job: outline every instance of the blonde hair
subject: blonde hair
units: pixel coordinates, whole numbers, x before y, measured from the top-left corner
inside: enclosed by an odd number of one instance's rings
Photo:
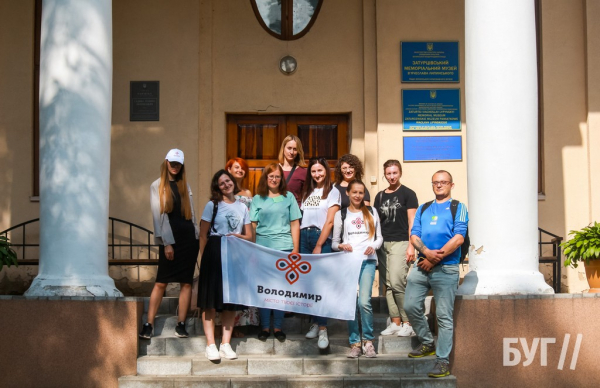
[[[284,162],[284,150],[287,143],[291,141],[295,141],[297,146],[297,154],[293,162],[300,167],[306,167],[306,163],[304,157],[304,153],[301,141],[297,136],[293,135],[287,135],[284,139],[281,145],[278,158],[279,161],[282,165]]]
[[[365,203],[363,198],[360,205],[360,209],[362,212],[363,218],[366,222],[368,226],[368,239],[372,238],[375,234],[375,226],[374,219],[372,215],[368,209]],[[365,185],[362,181],[358,180],[352,180],[348,185],[346,191],[349,196],[351,188],[355,185],[358,184],[362,185],[364,190],[367,189]]]
[[[168,161],[165,159],[161,167],[161,178],[159,186],[160,206],[160,213],[169,213],[173,211],[174,194],[171,189],[169,181]],[[187,221],[192,219],[191,205],[187,191],[187,184],[185,171],[185,167],[183,164],[180,171],[174,178],[177,185],[181,200],[181,213]]]

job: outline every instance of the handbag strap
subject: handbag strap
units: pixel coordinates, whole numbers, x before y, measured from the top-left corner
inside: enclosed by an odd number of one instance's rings
[[[288,185],[294,172],[297,166],[295,163],[294,165],[288,176],[286,180],[286,182]]]

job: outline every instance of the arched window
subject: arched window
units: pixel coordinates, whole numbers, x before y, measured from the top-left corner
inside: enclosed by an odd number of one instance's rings
[[[252,7],[257,18],[262,27],[270,34],[275,37],[282,40],[295,40],[305,35],[310,29],[314,23],[321,7],[323,0],[251,0]]]

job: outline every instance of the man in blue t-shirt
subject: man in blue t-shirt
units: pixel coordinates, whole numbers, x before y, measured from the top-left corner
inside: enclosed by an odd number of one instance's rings
[[[427,205],[423,204],[417,209],[411,233],[411,242],[419,253],[417,262],[408,276],[405,299],[405,310],[421,344],[409,354],[409,357],[417,358],[436,354],[437,363],[428,375],[432,377],[442,377],[450,375],[449,358],[452,347],[454,302],[459,280],[459,266],[461,246],[467,233],[468,217],[466,206],[458,202],[455,218],[452,217],[452,204],[451,191],[454,186],[451,174],[441,169],[432,176],[432,184],[436,199]],[[438,326],[438,340],[436,349],[433,337],[424,314],[424,301],[430,289],[433,290]]]

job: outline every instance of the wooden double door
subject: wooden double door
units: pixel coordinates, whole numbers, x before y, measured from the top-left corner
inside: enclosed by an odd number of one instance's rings
[[[279,152],[283,139],[289,135],[296,135],[301,141],[306,161],[312,157],[323,157],[328,160],[330,167],[334,167],[340,157],[349,152],[349,115],[239,115],[229,114],[227,118],[227,159],[241,157],[247,161],[251,172],[247,178],[247,186],[254,193],[263,168],[270,163],[278,162]]]

